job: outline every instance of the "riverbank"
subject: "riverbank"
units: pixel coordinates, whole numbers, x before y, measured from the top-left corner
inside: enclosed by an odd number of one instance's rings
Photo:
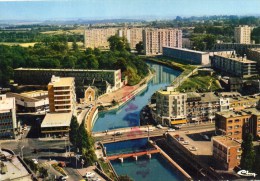
[[[102,105],[104,109],[103,110],[99,108],[100,113],[101,112],[104,112],[113,110],[118,109],[123,106],[137,95],[141,93],[146,89],[149,82],[153,77],[154,75],[155,74],[150,71],[149,70],[149,75],[145,77],[142,81],[137,84],[133,86],[125,86],[122,88],[114,92],[100,96],[98,99],[99,102],[101,102],[103,103],[99,106],[102,107]],[[114,101],[114,105],[113,103]]]

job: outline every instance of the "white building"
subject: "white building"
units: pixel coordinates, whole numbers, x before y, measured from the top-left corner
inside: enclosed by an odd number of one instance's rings
[[[7,98],[6,95],[0,95],[0,138],[14,138],[15,136],[15,131],[17,128],[18,127],[16,119],[15,99],[16,98]]]
[[[171,87],[167,87],[167,90],[165,90],[157,91],[156,96],[156,120],[160,121],[163,125],[170,125],[186,123],[186,104],[187,96],[185,93],[181,93],[173,91]]]
[[[251,44],[251,35],[252,27],[250,27],[246,25],[244,26],[235,27],[234,35],[235,41],[236,43],[245,44]]]

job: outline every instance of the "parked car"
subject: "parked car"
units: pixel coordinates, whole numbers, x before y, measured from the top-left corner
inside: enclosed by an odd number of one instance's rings
[[[171,128],[167,130],[169,131],[167,132],[172,132],[177,131],[175,129]]]
[[[189,142],[187,141],[183,141],[183,143],[181,144],[185,145],[189,145]]]
[[[144,131],[147,132],[149,131],[150,132],[154,130],[153,128],[149,128],[149,130],[147,129]]]
[[[193,146],[188,150],[193,151],[197,151],[197,148]]]
[[[184,138],[182,137],[179,138],[180,141],[184,141]]]
[[[85,176],[87,178],[91,178],[95,176],[95,173],[91,172],[87,172]]]
[[[117,132],[112,135],[114,136],[119,136],[123,134],[121,132]]]
[[[158,124],[156,127],[160,129],[164,128],[161,126],[163,125]]]
[[[31,160],[35,163],[33,164],[38,164],[38,160],[37,159],[33,159]]]
[[[66,178],[64,176],[60,176],[58,180],[61,181],[66,181]]]

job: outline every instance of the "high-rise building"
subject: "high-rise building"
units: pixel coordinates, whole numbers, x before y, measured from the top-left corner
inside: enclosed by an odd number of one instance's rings
[[[142,32],[143,28],[121,28],[123,29],[119,29],[118,32],[119,37],[123,37],[123,35],[127,39],[131,49],[135,49],[136,48],[136,44],[137,44],[141,41],[143,41],[142,34]]]
[[[182,32],[181,30],[169,28],[170,29],[161,29],[151,28],[149,29],[144,29],[143,32],[143,37],[144,51],[146,55],[151,55],[162,54],[162,48],[163,46],[172,47],[182,48]]]
[[[15,131],[17,128],[18,127],[16,119],[15,99],[16,98],[11,97],[7,98],[6,95],[0,95],[0,138],[14,138],[15,136]]]
[[[94,48],[109,49],[109,42],[107,41],[109,37],[113,36],[117,34],[118,30],[117,28],[101,28],[97,29],[86,29],[84,33],[84,44],[86,48]]]
[[[52,76],[51,81],[48,85],[48,90],[49,102],[50,112],[57,112],[61,113],[72,112],[75,110],[76,101],[75,86],[74,78],[72,77],[62,77],[64,78]]]
[[[186,105],[187,95],[184,93],[175,92],[170,88],[172,87],[167,87],[167,90],[157,91],[156,96],[156,112],[157,120],[161,121],[163,125],[170,125],[186,123]]]
[[[252,27],[250,27],[246,25],[244,26],[235,27],[234,35],[235,41],[236,43],[245,44],[250,44],[251,42],[251,35]]]

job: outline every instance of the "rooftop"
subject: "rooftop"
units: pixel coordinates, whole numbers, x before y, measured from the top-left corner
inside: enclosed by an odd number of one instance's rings
[[[250,50],[252,51],[259,52],[260,54],[260,48],[251,48]]]
[[[212,92],[209,92],[205,93],[200,93],[202,103],[203,102],[214,102],[219,100],[219,98]]]
[[[245,109],[242,111],[248,114],[252,114],[255,115],[260,116],[260,111],[255,108],[247,108],[249,109]]]
[[[178,95],[183,94],[178,92],[173,91],[161,90],[158,91],[159,94],[168,95]]]
[[[47,113],[43,120],[43,121],[41,125],[42,128],[51,127],[57,127],[70,126],[71,119],[72,117],[72,113]]]
[[[217,112],[217,114],[222,116],[226,118],[234,117],[238,117],[248,115],[246,112],[240,111],[225,111],[221,112]]]
[[[230,138],[226,136],[214,136],[213,139],[213,141],[215,141],[222,145],[226,147],[234,147],[241,146],[241,143],[235,140],[233,140]]]
[[[255,63],[256,65],[257,62],[251,60],[245,59],[247,58],[237,57],[233,55],[222,53],[224,54],[213,55],[216,56],[217,56],[230,59],[231,60],[238,61],[236,62],[249,63]]]
[[[51,83],[50,81],[49,85],[53,85],[55,87],[65,86],[69,86],[73,85],[74,81],[75,78],[73,77],[56,77],[53,75],[51,79]]]
[[[15,108],[15,99],[13,98],[6,97],[6,95],[0,95],[0,112],[5,112],[10,110],[11,109]]]
[[[8,96],[6,97],[14,97],[19,100],[23,100],[25,102],[38,102],[39,100],[48,98],[48,95],[39,96],[35,97],[29,97],[28,94],[23,94],[23,93],[21,94],[9,92],[5,94]]]
[[[25,68],[19,67],[21,68],[17,68],[14,70],[21,70],[26,71],[30,70],[45,71],[60,71],[65,72],[63,71],[70,72],[72,71],[77,72],[81,72],[79,71],[88,72],[114,72],[118,70],[101,70],[85,69],[52,69],[36,68]]]
[[[6,165],[7,169],[7,170],[6,174],[0,174],[0,179],[3,180],[31,180],[31,175],[22,164],[18,158],[18,157],[7,152],[2,150],[0,150],[0,153],[4,154],[6,157],[10,159],[10,161],[3,161],[4,165]]]
[[[172,47],[165,46],[162,48],[167,48],[171,49],[184,51],[189,52],[201,54],[210,54],[207,52],[205,52],[193,50],[184,48],[180,48]]]

